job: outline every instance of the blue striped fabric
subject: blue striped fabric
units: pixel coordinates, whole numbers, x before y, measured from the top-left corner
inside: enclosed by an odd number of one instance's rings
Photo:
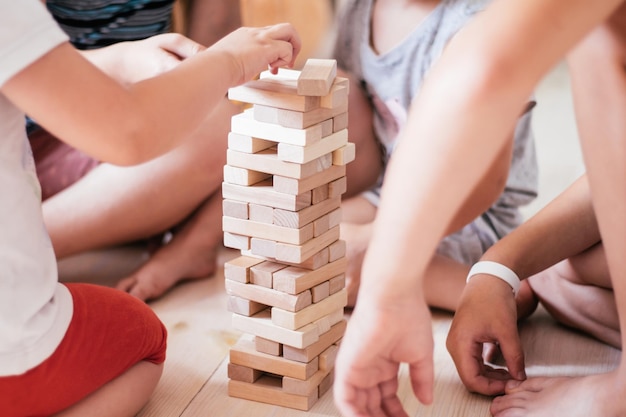
[[[79,49],[91,49],[101,47],[122,41],[143,39],[150,36],[171,31],[171,21],[172,9],[174,0],[47,0],[46,4],[49,10],[65,32],[69,35],[72,43]]]

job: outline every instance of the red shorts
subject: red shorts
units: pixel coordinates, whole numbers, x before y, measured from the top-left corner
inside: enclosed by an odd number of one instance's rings
[[[100,162],[59,140],[44,129],[40,128],[29,135],[29,139],[36,165],[36,170],[42,190],[42,199],[45,200],[68,187],[76,182],[97,166]]]
[[[122,291],[97,285],[71,283],[66,285],[72,294],[74,305],[73,318],[63,340],[54,353],[38,366],[19,376],[0,377],[0,417],[29,417],[50,416],[76,403],[105,384],[123,373],[137,363],[144,360],[158,364],[165,360],[167,331],[152,310],[143,302]]]

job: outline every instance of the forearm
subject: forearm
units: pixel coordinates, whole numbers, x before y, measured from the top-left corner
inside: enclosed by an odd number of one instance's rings
[[[438,243],[464,203],[475,190],[498,154],[502,150],[515,123],[534,87],[541,78],[587,31],[608,14],[617,1],[605,1],[599,9],[592,8],[584,1],[563,3],[557,0],[532,0],[524,2],[496,2],[480,15],[452,41],[433,69],[411,109],[401,140],[387,171],[381,204],[374,229],[374,236],[363,267],[362,293],[373,293],[379,300],[400,297],[408,291],[420,290],[422,275]],[[556,17],[568,20],[569,30],[554,31]],[[532,57],[520,63],[518,56]]]
[[[516,272],[520,278],[526,278],[533,275],[562,260],[582,252],[600,241],[600,236],[595,214],[592,205],[587,176],[582,176],[558,197],[525,223],[505,237],[485,253],[481,260],[495,261],[507,266]]]
[[[235,84],[240,75],[238,68],[233,68],[231,60],[225,53],[206,52],[163,75],[126,87],[114,81],[84,61],[68,43],[55,49],[24,70],[5,85],[3,90],[14,102],[54,135],[61,138],[69,144],[99,159],[121,165],[136,164],[160,155],[178,145],[184,137],[188,137],[199,123],[211,110],[217,101],[224,97],[228,87]],[[60,62],[64,62],[58,71],[50,71]],[[51,98],[63,97],[62,102]]]

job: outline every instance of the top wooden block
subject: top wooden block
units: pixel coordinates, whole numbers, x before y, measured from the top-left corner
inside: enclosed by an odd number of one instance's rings
[[[297,82],[297,94],[301,96],[325,96],[329,94],[332,85],[337,73],[337,64],[336,60],[326,59],[308,59],[305,64],[301,72]]]

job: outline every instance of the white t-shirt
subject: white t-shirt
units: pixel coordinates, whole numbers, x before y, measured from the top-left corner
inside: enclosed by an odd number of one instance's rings
[[[35,367],[51,355],[64,337],[72,317],[73,305],[71,296],[66,287],[58,283],[56,260],[50,240],[44,225],[41,208],[41,193],[30,148],[25,131],[25,115],[0,92],[0,376],[19,375]],[[39,0],[0,0],[0,88],[13,76],[68,38],[64,34]]]

